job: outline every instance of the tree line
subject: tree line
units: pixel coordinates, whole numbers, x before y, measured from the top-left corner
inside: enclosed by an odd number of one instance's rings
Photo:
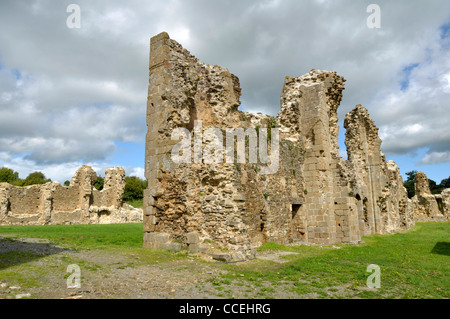
[[[5,182],[15,186],[27,186],[40,184],[44,184],[52,180],[48,178],[41,172],[34,172],[29,174],[25,179],[21,179],[18,172],[6,167],[2,167],[0,170],[0,183]],[[140,200],[143,199],[143,192],[145,188],[146,190],[148,184],[147,181],[135,176],[128,176],[124,179],[126,180],[125,188],[123,196],[123,200],[126,201]],[[104,186],[104,177],[98,176],[96,181],[94,183],[94,187],[98,190],[102,190]],[[69,186],[71,182],[67,180],[64,183],[65,186]]]
[[[26,186],[38,184],[44,184],[51,181],[51,179],[47,179],[42,172],[35,172],[31,173],[24,179],[19,178],[19,173],[11,169],[4,167],[0,168],[0,182],[5,182],[15,186]]]
[[[412,170],[414,171],[411,171],[406,173],[407,179],[404,183],[404,187],[406,188],[408,193],[408,197],[411,198],[415,196],[415,178],[418,171]],[[441,184],[437,184],[434,180],[428,179],[429,183],[429,187],[432,194],[440,194],[444,189],[449,188],[450,188],[450,177],[449,177],[445,179],[444,179],[439,183]]]

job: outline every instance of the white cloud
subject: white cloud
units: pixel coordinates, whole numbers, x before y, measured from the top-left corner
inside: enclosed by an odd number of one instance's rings
[[[126,175],[127,176],[136,176],[142,179],[145,179],[145,169],[141,167],[125,167]]]
[[[416,67],[411,70],[408,79],[408,86],[403,90],[399,89],[400,85],[383,88],[376,97],[369,104],[369,109],[373,110],[372,114],[380,126],[380,136],[383,141],[383,150],[388,154],[402,154],[411,153],[420,148],[430,149],[420,163],[440,163],[449,161],[448,157],[442,155],[450,151],[450,119],[448,115],[450,111],[450,93],[447,80],[450,68],[450,52],[442,41],[433,42],[434,38],[430,37],[429,45],[423,50],[428,52],[421,60],[416,60]],[[439,30],[435,30],[437,35]]]
[[[450,151],[448,152],[433,152],[425,155],[419,163],[420,164],[437,164],[446,162],[450,162]]]
[[[368,2],[345,0],[328,1],[322,0],[300,2],[296,0],[205,1],[201,0],[128,1],[125,8],[122,1],[98,2],[79,0],[82,17],[82,29],[67,29],[66,22],[68,1],[41,1],[29,5],[18,1],[0,2],[0,29],[8,32],[0,32],[0,153],[22,161],[5,159],[4,155],[0,156],[0,167],[3,163],[49,168],[53,165],[63,172],[68,172],[81,163],[111,163],[116,141],[143,143],[146,130],[145,111],[147,94],[149,38],[164,30],[204,62],[224,66],[239,77],[243,91],[242,101],[246,109],[276,115],[279,110],[279,99],[284,77],[301,75],[313,68],[336,71],[347,79],[344,97],[339,112],[340,119],[358,103],[366,106],[380,130],[383,141],[383,151],[389,154],[405,154],[421,147],[429,147],[429,158],[450,151],[449,113],[450,75],[449,38],[442,38],[441,26],[449,22],[450,8],[445,0],[403,2],[379,0],[382,17],[381,29],[368,29],[366,25]],[[401,81],[405,80],[404,67],[419,64],[409,73],[407,89],[401,91]],[[132,168],[131,172],[143,175],[139,168]]]

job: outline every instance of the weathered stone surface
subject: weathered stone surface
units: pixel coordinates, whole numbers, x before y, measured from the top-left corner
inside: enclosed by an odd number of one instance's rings
[[[408,229],[414,224],[412,206],[407,196],[407,192],[404,187],[400,172],[396,164],[392,161],[385,161],[384,155],[381,151],[381,140],[378,136],[378,129],[363,106],[359,105],[346,116],[344,123],[346,130],[346,144],[348,156],[348,166],[351,172],[352,193],[357,201],[358,213],[358,223],[361,234],[366,235],[374,233],[389,233],[404,229]]]
[[[438,199],[438,205],[440,200],[441,204],[441,211],[443,215],[448,219],[446,220],[450,220],[450,188],[443,190],[441,194],[440,195],[436,195],[437,201]]]
[[[200,244],[229,249],[232,260],[252,255],[255,248],[268,240],[283,244],[298,241],[322,244],[358,242],[363,235],[393,232],[408,228],[414,224],[412,201],[407,198],[399,170],[396,164],[386,160],[380,150],[381,144],[377,129],[365,108],[359,105],[345,117],[346,141],[349,157],[347,161],[339,157],[337,109],[342,98],[345,80],[335,72],[314,70],[303,76],[286,78],[280,98],[281,108],[277,117],[243,112],[238,109],[241,91],[238,78],[224,68],[203,64],[164,32],[151,39],[150,56],[149,92],[147,105],[146,176],[149,182],[149,190],[145,195],[145,212],[154,217],[156,222],[147,232],[168,233],[172,239],[197,233]],[[265,174],[269,165],[260,159],[250,164],[250,149],[264,150],[264,138],[255,143],[250,134],[241,143],[246,145],[245,159],[234,158],[230,163],[227,153],[217,165],[209,162],[216,154],[207,154],[204,149],[220,133],[226,138],[228,130],[254,128],[260,136],[261,129],[279,129],[280,144],[268,138],[268,154],[279,148],[278,170],[272,174]],[[189,162],[174,162],[171,153],[179,141],[172,141],[171,136],[176,128],[186,128],[193,154],[188,154]],[[152,240],[147,234],[144,238],[144,247],[153,247]],[[187,249],[197,250],[196,243],[185,243]],[[198,143],[194,139],[201,134],[204,138]],[[210,128],[215,128],[215,135],[211,133]]]
[[[91,167],[85,165],[78,169],[68,187],[55,182],[47,183],[43,185],[35,185],[24,187],[16,187],[6,183],[0,183],[0,225],[35,225],[58,224],[98,224],[142,222],[142,209],[137,209],[123,202],[122,197],[125,186],[125,172],[123,168],[113,168],[105,170],[105,181],[103,190],[99,191],[92,186],[98,176]]]
[[[185,243],[190,245],[193,244],[198,244],[200,241],[197,233],[193,232],[189,233],[188,232],[185,236]]]
[[[415,195],[412,199],[414,203],[414,212],[415,220],[419,222],[438,221],[447,221],[449,218],[448,209],[449,207],[448,196],[450,189],[444,190],[441,195],[433,195],[429,188],[429,181],[425,173],[421,172],[418,172],[415,177]]]
[[[230,255],[228,254],[211,254],[211,257],[215,260],[225,262],[230,262],[232,259]]]

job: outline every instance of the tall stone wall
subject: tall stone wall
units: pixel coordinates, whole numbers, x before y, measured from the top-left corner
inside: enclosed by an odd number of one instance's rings
[[[348,164],[353,176],[352,181],[352,193],[357,200],[359,216],[359,228],[362,235],[367,235],[375,233],[388,233],[404,228],[408,229],[414,222],[412,214],[412,205],[407,196],[407,192],[404,187],[400,172],[394,161],[385,161],[385,157],[381,150],[381,140],[378,135],[378,129],[370,117],[368,111],[362,105],[358,105],[345,116],[344,125],[346,132],[346,144],[348,156]]]
[[[151,39],[148,102],[147,106],[146,175],[150,185],[144,196],[144,247],[178,249],[185,247],[190,250],[209,249],[215,245],[231,250],[235,259],[251,254],[254,248],[269,240],[284,244],[297,241],[324,244],[358,242],[363,235],[391,232],[409,228],[414,222],[412,215],[412,202],[408,200],[398,168],[393,162],[387,162],[380,150],[381,142],[378,136],[378,130],[362,106],[357,106],[345,119],[348,161],[339,157],[337,108],[341,102],[345,79],[334,72],[314,70],[300,77],[286,77],[281,96],[281,110],[276,118],[261,114],[251,114],[239,110],[241,91],[238,78],[223,67],[203,64],[164,32]],[[228,141],[228,135],[241,128],[246,139]],[[251,149],[257,149],[259,155],[267,148],[269,160],[260,157],[252,162]],[[245,158],[239,158],[228,146],[240,147],[245,147]],[[226,154],[211,153],[210,145],[223,145]],[[256,137],[251,134],[252,129],[258,133]]]
[[[59,224],[86,224],[109,223],[142,222],[142,211],[133,208],[121,201],[125,186],[125,172],[123,168],[111,168],[106,170],[104,188],[101,192],[95,189],[93,185],[97,178],[96,174],[90,166],[82,166],[75,174],[69,186],[64,186],[56,182],[52,182],[41,185],[35,185],[24,187],[13,186],[7,183],[0,183],[0,225],[36,225]]]

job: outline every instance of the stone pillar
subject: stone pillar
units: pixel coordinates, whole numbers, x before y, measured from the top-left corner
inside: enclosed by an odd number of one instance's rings
[[[122,197],[125,189],[126,180],[125,182],[125,170],[120,167],[113,167],[115,168],[110,168],[105,171],[105,175],[103,192],[108,193],[108,206],[113,206],[117,209],[121,207],[123,203]]]
[[[440,195],[442,208],[441,210],[444,216],[447,220],[450,220],[450,188],[446,188],[448,189],[443,190],[441,194]]]
[[[53,195],[54,187],[55,183],[47,183],[44,185],[42,185],[41,190],[41,208],[40,210],[42,213],[39,219],[38,224],[43,225],[49,224],[51,221],[53,206]]]
[[[78,169],[71,181],[70,186],[79,188],[79,201],[78,208],[81,212],[81,219],[78,223],[85,224],[90,224],[90,212],[89,210],[91,202],[91,198],[93,189],[93,185],[98,177],[95,172],[90,166],[84,165]]]
[[[284,86],[281,101],[285,101],[279,117],[282,123],[290,122],[282,113],[287,112],[300,114],[297,118],[298,123],[288,124],[293,127],[297,126],[305,149],[303,170],[305,189],[304,188],[305,200],[304,209],[307,216],[307,240],[314,243],[328,244],[336,242],[335,189],[336,185],[335,174],[338,150],[338,132],[336,111],[340,101],[343,88],[344,79],[333,72],[314,70],[305,75],[297,78],[287,78]],[[348,208],[347,202],[341,203]],[[294,105],[297,110],[291,110]]]
[[[162,188],[158,179],[161,173],[160,168],[162,167],[168,148],[172,143],[169,136],[162,137],[159,131],[163,128],[167,119],[167,113],[170,103],[166,98],[165,94],[170,82],[170,77],[166,69],[170,68],[170,49],[168,44],[169,36],[167,33],[163,32],[151,38],[150,49],[149,76],[149,82],[147,108],[147,123],[148,131],[146,137],[145,170],[145,175],[148,181],[148,188],[144,192],[144,213],[143,220],[145,233],[150,233],[155,231],[156,218],[155,215],[154,198],[159,196]],[[150,236],[144,236],[144,248],[146,245],[146,239]]]
[[[0,183],[0,224],[7,224],[7,217],[9,210],[9,191],[10,185],[7,183]]]
[[[429,187],[429,182],[426,174],[422,172],[418,172],[416,175],[415,188],[415,195],[413,199],[415,206],[414,213],[416,220],[420,222],[433,221],[446,221],[446,219],[439,209],[438,203],[435,196],[431,194]]]
[[[384,228],[381,219],[380,209],[377,202],[382,194],[381,179],[381,167],[382,161],[381,144],[381,140],[378,136],[378,129],[370,118],[366,109],[362,105],[357,105],[351,112],[346,115],[344,123],[346,130],[346,138],[345,143],[347,147],[348,159],[353,168],[357,186],[354,191],[358,196],[358,204],[360,208],[360,230],[364,236],[375,233],[382,233]]]

